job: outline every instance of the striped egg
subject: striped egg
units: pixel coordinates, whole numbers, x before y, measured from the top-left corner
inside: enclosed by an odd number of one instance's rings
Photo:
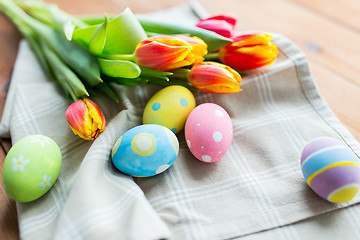
[[[358,193],[360,186],[360,160],[348,146],[343,142],[337,139],[329,137],[321,137],[313,140],[306,145],[301,156],[301,164],[304,177],[308,185],[321,197],[331,202],[338,203],[344,203],[353,199]]]

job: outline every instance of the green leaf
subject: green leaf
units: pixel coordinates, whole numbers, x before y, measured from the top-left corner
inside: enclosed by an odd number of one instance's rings
[[[72,36],[75,29],[75,25],[69,20],[70,21],[65,22],[63,28],[64,33],[68,41],[71,41],[72,40]]]
[[[56,5],[52,4],[47,4],[41,1],[12,1],[14,2],[23,9],[29,14],[36,19],[42,22],[47,25],[55,27],[56,25],[55,19],[53,17],[51,12],[52,12],[55,7],[56,9]]]
[[[136,16],[143,28],[149,36],[164,35],[174,35],[179,34],[189,36],[196,36],[200,38],[205,41],[208,46],[208,51],[212,52],[229,43],[233,40],[224,37],[216,33],[194,26],[181,25],[181,23],[175,24],[167,23],[163,21],[158,21],[147,19],[146,17]],[[84,16],[79,18],[85,23],[91,25],[98,24],[102,22],[102,17],[96,16]],[[114,18],[111,15],[110,19]]]
[[[141,77],[143,78],[147,78],[149,77],[154,78],[158,78],[164,80],[169,81],[169,80],[168,76],[172,76],[174,74],[171,72],[167,72],[159,71],[144,67],[140,66],[141,72]]]
[[[158,33],[150,32],[146,31],[146,33],[148,37],[161,36],[165,35],[169,36],[173,36],[180,35],[191,37],[192,36],[188,33],[183,33],[179,34],[179,33],[174,34],[170,34]]]
[[[134,78],[135,78],[139,76],[141,72],[140,67],[136,64],[130,61],[122,60],[112,60],[99,58],[98,61],[101,71],[104,74],[111,77]]]
[[[95,66],[98,68],[97,62],[91,59],[91,54],[78,44],[75,44],[66,40],[65,35],[51,27],[40,22],[27,14],[12,1],[8,1],[0,0],[0,9],[10,18],[29,41],[45,70],[49,75],[49,77],[58,80],[64,91],[68,94],[75,100],[77,95],[87,95],[86,90],[83,86],[81,81],[77,77],[62,60],[64,59],[58,56],[65,56],[66,62],[67,63],[77,62],[73,65],[70,64],[73,69],[81,72],[81,70],[91,68],[93,64],[85,64],[81,63],[83,59],[87,63],[95,62]],[[90,72],[90,76],[95,78],[93,68]],[[100,77],[100,72],[98,71],[97,78],[101,81]],[[72,79],[73,85],[69,84]],[[61,44],[65,42],[65,47]],[[87,74],[82,75],[87,76]],[[82,85],[81,87],[78,83]]]
[[[147,38],[147,36],[144,30],[138,21],[129,8],[127,8],[121,15],[109,21],[107,25],[106,42],[102,53],[107,54],[132,54],[136,47],[139,42]],[[73,38],[82,43],[84,46],[89,47],[92,36],[95,31],[100,25],[95,25],[85,28],[79,28],[74,31]]]
[[[133,79],[125,78],[116,78],[107,76],[103,75],[105,76],[102,76],[105,81],[112,82],[122,85],[129,86],[136,86],[142,84],[144,84],[148,82],[148,80],[139,77],[137,78],[131,78]]]
[[[76,96],[76,97],[80,97],[84,95],[89,96],[84,85],[74,72],[64,64],[56,54],[48,48],[46,44],[42,44],[43,50],[43,52],[49,64],[49,66],[55,78],[60,84],[66,82],[68,86],[72,89]]]
[[[102,53],[105,46],[106,40],[107,28],[108,18],[109,17],[105,16],[105,20],[100,26],[96,28],[92,36],[89,45],[89,51],[95,55],[99,55]]]
[[[156,33],[161,34],[182,34],[187,33],[192,36],[196,36],[203,40],[208,46],[208,52],[212,52],[229,43],[233,40],[224,37],[216,33],[200,28],[193,26],[189,26],[178,24],[174,24],[168,23],[161,21],[150,20],[143,17],[137,17],[137,18],[146,32]]]
[[[103,81],[100,79],[100,69],[98,64],[94,56],[83,47],[74,41],[68,41],[63,34],[53,29],[43,32],[45,41],[58,55],[68,66],[72,69],[91,87],[92,87]]]
[[[80,20],[80,19],[69,14],[59,9],[57,5],[53,4],[49,4],[42,1],[33,1],[29,0],[25,1],[21,0],[15,0],[16,4],[18,5],[34,18],[40,21],[45,24],[58,29],[59,30],[63,29],[66,36],[69,41],[72,39],[72,33],[76,27],[87,27],[88,25]]]

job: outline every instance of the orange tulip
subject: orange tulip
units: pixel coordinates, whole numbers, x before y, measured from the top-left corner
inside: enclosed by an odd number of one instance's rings
[[[90,100],[85,98],[84,100],[79,100],[71,104],[66,111],[65,116],[74,134],[79,136],[84,139],[89,140],[93,140],[97,138],[100,133],[104,131],[106,124],[105,118],[100,108],[94,102]]]
[[[218,15],[204,19],[200,19],[196,26],[207,30],[215,32],[225,37],[231,37],[231,36],[236,24],[237,19],[233,16],[227,15]]]
[[[201,39],[197,37],[190,37],[182,35],[177,35],[176,37],[181,39],[187,42],[191,45],[191,50],[195,57],[196,57],[193,63],[193,64],[201,62],[204,60],[203,56],[207,54],[207,46],[205,42]]]
[[[214,93],[233,93],[241,91],[240,87],[241,79],[240,74],[228,66],[220,63],[213,62],[207,61],[209,62],[202,62],[195,65],[192,68],[187,74],[187,78],[192,85],[198,89],[205,92]]]
[[[140,65],[146,67],[156,70],[163,71],[168,71],[176,69],[181,67],[190,65],[194,63],[202,61],[204,55],[208,52],[203,50],[204,46],[208,47],[203,41],[197,38],[191,38],[185,39],[184,37],[166,36],[154,36],[156,37],[151,37],[139,43],[135,51],[136,62]]]
[[[277,48],[275,44],[271,42],[272,36],[267,34],[257,33],[247,33],[239,35],[232,37],[233,42],[223,47],[219,51],[219,57],[221,61],[225,64],[230,66],[235,69],[240,70],[248,70],[272,64],[276,60],[276,56],[278,52]]]

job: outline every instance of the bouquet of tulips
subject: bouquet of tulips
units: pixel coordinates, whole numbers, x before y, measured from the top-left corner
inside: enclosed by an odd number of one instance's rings
[[[55,6],[38,1],[6,0],[0,0],[0,10],[9,17],[27,40],[47,75],[58,83],[73,102],[68,108],[65,114],[67,120],[74,133],[87,140],[94,140],[105,128],[106,124],[104,116],[100,108],[92,101],[88,97],[97,91],[102,91],[117,102],[118,96],[112,85],[117,84],[129,86],[149,83],[162,86],[181,85],[195,91],[198,90],[210,93],[235,93],[240,91],[241,72],[271,64],[275,61],[277,53],[277,47],[271,42],[272,36],[259,32],[235,33],[236,18],[229,15],[220,15],[200,20],[196,26],[185,26],[153,21],[144,18],[136,17],[128,8],[120,16],[110,16],[81,18],[70,15],[62,11]]]

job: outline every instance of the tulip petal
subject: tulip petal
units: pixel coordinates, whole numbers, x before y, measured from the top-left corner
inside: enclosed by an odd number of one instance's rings
[[[231,86],[227,86],[219,84],[215,85],[211,85],[203,88],[201,87],[198,88],[198,89],[204,92],[206,92],[216,94],[226,94],[240,92],[241,90],[239,86],[234,86],[236,87]]]
[[[88,112],[89,120],[91,120],[91,126],[90,128],[91,130],[89,135],[91,139],[95,139],[100,133],[104,131],[106,124],[104,116],[101,110],[95,103],[88,99],[84,99],[84,101],[86,104]]]
[[[232,25],[227,22],[223,20],[209,19],[211,20],[200,20],[196,25],[196,26],[207,30],[212,31],[221,35],[225,37],[230,38],[232,34],[233,29],[233,25]]]
[[[233,28],[235,27],[237,20],[236,16],[231,15],[227,14],[226,15],[222,14],[220,15],[216,15],[205,19],[208,20],[223,20],[229,23],[229,24],[233,26]]]
[[[67,120],[70,126],[76,135],[77,135],[78,129],[83,129],[84,123],[86,119],[87,115],[86,113],[87,111],[87,107],[84,101],[78,100],[69,106],[65,113],[66,117]]]
[[[204,41],[197,37],[190,37],[182,35],[179,35],[175,37],[177,37],[187,42],[191,45],[191,51],[196,57],[197,58],[201,59],[200,61],[196,59],[195,60],[196,63],[201,61],[205,58],[202,57],[208,53],[206,44]]]
[[[190,50],[186,47],[182,46],[170,46],[160,43],[156,42],[152,42],[145,45],[139,47],[136,52],[137,62],[139,65],[160,71],[168,71],[174,69],[172,65],[175,63],[185,61],[184,63],[180,64],[181,67],[192,64],[193,61],[189,60],[185,60],[188,54],[190,54]]]
[[[219,63],[213,62],[203,62],[193,66],[187,77],[190,83],[195,87],[205,92],[216,93],[232,93],[241,91],[240,86],[241,81],[241,77],[236,71],[225,65]]]
[[[207,52],[207,46],[202,40],[188,37],[160,36],[156,36],[147,39],[138,44],[135,53],[136,61],[139,65],[156,70],[161,71],[168,71],[185,66],[191,65],[195,62],[203,61],[203,57]]]
[[[92,101],[88,99],[79,100],[70,105],[66,111],[65,116],[74,134],[79,136],[84,139],[89,140],[94,140],[105,128],[106,124],[104,116],[102,112],[98,106]]]
[[[245,34],[234,37],[234,42],[224,47],[219,50],[219,56],[221,61],[226,64],[236,69],[241,70],[248,70],[260,67],[271,64],[275,61],[277,56],[278,52],[277,48],[275,44],[271,42],[272,36],[267,34],[263,34],[249,33],[250,34]]]

